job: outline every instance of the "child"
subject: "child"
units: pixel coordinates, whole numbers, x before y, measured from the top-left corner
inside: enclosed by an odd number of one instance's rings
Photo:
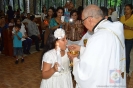
[[[18,62],[18,56],[21,55],[22,57],[21,62],[24,62],[22,48],[22,43],[21,39],[22,37],[22,33],[18,30],[20,30],[21,26],[20,24],[16,24],[14,28],[15,28],[15,32],[13,31],[12,30],[13,36],[13,43],[14,51],[14,55],[16,58],[15,64],[18,64],[19,60]]]
[[[42,66],[42,80],[40,88],[73,88],[73,86],[71,74],[69,66],[70,62],[68,56],[67,57],[66,46],[67,42],[64,30],[60,28],[60,29],[55,30],[54,35],[53,34],[49,35],[49,38],[47,42],[48,48],[46,51],[47,52],[43,55]]]

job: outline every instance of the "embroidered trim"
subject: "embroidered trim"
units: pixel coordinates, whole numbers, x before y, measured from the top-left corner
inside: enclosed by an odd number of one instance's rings
[[[117,34],[111,30],[106,28],[101,28],[99,29],[104,29],[109,31],[113,33],[118,39],[120,43],[124,50],[124,46],[121,41]]]

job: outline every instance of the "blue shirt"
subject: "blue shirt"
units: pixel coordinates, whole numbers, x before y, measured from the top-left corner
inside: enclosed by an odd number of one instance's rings
[[[66,11],[64,14],[65,18],[64,20],[65,22],[69,22],[70,16],[70,12]]]
[[[50,21],[49,27],[51,28],[56,26],[60,24],[59,23],[56,23],[58,22],[54,19],[56,18],[52,18]],[[59,28],[63,28],[65,26],[61,25],[59,27]]]
[[[22,47],[22,42],[20,38],[20,41],[16,35],[14,35],[13,42],[13,47]],[[21,38],[22,38],[22,34],[23,33],[19,32],[16,34]]]
[[[49,23],[50,28],[51,28],[58,25],[58,24],[55,19],[56,18],[52,18],[50,21],[50,25]]]

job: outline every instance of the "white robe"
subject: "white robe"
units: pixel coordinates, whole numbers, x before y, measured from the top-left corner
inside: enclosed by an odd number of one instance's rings
[[[74,58],[73,63],[74,64],[73,71],[74,76],[77,83],[80,87],[79,88],[119,88],[126,88],[126,78],[124,74],[124,80],[121,76],[121,74],[123,71],[126,75],[125,70],[125,48],[123,30],[123,25],[119,22],[112,22],[105,20],[104,20],[100,22],[94,30],[94,34],[89,38],[89,43],[88,41],[86,47],[82,47],[81,45],[80,54],[80,59],[76,58]]]

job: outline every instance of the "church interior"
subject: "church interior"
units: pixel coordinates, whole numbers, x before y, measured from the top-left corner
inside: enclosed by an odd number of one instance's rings
[[[64,14],[63,12],[64,17],[69,15],[69,19],[71,14],[75,13],[79,16],[76,19],[82,25],[82,29],[80,30],[80,28],[76,27],[74,32],[72,31],[67,31],[66,36],[68,44],[68,45],[73,44],[78,44],[83,36],[87,32],[87,28],[81,23],[82,19],[82,12],[85,7],[92,4],[96,5],[100,7],[106,7],[107,9],[107,15],[109,19],[110,17],[112,22],[119,21],[120,21],[120,19],[125,13],[124,11],[125,5],[130,4],[132,5],[132,16],[133,14],[133,0],[0,0],[0,88],[40,88],[40,86],[42,78],[42,69],[41,71],[42,65],[42,59],[45,49],[47,49],[47,42],[49,38],[50,31],[48,30],[50,27],[50,23],[51,19],[57,16],[56,12],[58,7],[63,8]],[[16,26],[17,23],[24,27],[27,38],[23,40],[22,41],[22,53],[20,50],[19,54],[23,54],[21,60],[21,55],[17,57],[17,56],[13,55],[16,54],[14,46],[15,46],[13,36],[14,31],[13,31]],[[133,88],[133,48],[131,48],[131,52],[129,53],[130,57],[130,62],[129,77],[126,78],[126,82],[127,86],[126,88]],[[75,88],[76,83],[72,74],[72,78],[73,88]],[[67,22],[71,24],[72,24],[71,20],[67,20],[68,19],[60,18]],[[29,30],[32,27],[37,28],[38,31]],[[30,27],[29,23],[35,23],[36,25],[37,26],[32,26]],[[113,11],[117,13],[113,19],[112,17]],[[33,34],[37,33],[38,32],[39,36],[34,36]],[[70,11],[70,13],[64,13],[68,11]],[[70,6],[66,6],[69,4],[70,2]],[[58,27],[62,28],[64,27],[60,26]],[[76,29],[78,30],[79,29],[80,31],[76,31]],[[83,43],[86,41],[82,41]],[[33,25],[35,24],[30,24]]]

